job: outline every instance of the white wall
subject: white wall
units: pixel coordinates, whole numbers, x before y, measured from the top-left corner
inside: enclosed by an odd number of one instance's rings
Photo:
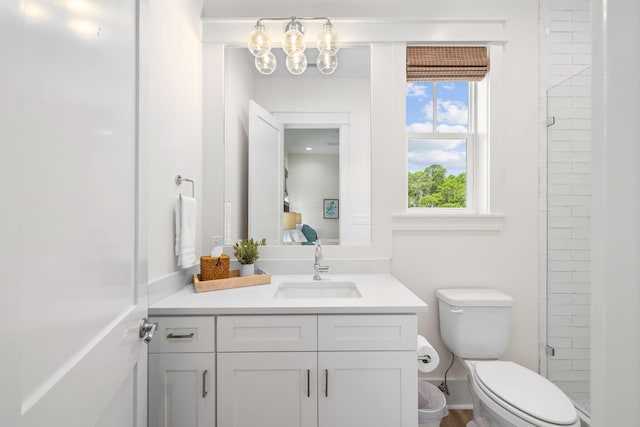
[[[198,205],[197,229],[202,231],[202,151],[202,105],[203,89],[202,84],[201,1],[154,0],[150,7],[150,37],[152,41],[149,56],[149,120],[150,124],[149,169],[149,281],[153,282],[177,271],[177,258],[174,251],[175,233],[174,206],[181,192],[190,196],[192,186],[185,181],[179,188],[175,183],[175,176],[179,174],[195,181],[195,194]],[[202,252],[202,233],[197,233],[196,256],[200,256]]]
[[[291,211],[302,213],[303,223],[315,229],[323,244],[325,239],[335,240],[339,239],[339,221],[335,219],[323,219],[323,198],[339,198],[339,163],[337,155],[300,154],[288,154],[288,167],[289,173],[288,186],[290,206]]]
[[[464,7],[459,4],[452,10],[434,16],[457,16],[463,9],[465,14],[480,17],[490,17],[498,11],[497,15],[506,19],[504,32],[507,43],[502,51],[503,70],[492,69],[492,74],[501,70],[501,94],[493,93],[490,132],[493,139],[490,151],[493,159],[490,172],[492,205],[497,199],[501,199],[504,227],[498,231],[467,230],[449,230],[443,226],[440,230],[426,231],[420,229],[395,231],[393,235],[392,273],[420,297],[430,305],[430,311],[419,316],[419,332],[429,338],[439,352],[443,363],[427,377],[442,378],[449,361],[449,354],[439,337],[439,328],[436,289],[459,287],[492,287],[511,295],[514,299],[509,350],[503,357],[538,371],[538,168],[537,164],[538,142],[537,116],[538,112],[538,65],[536,53],[538,49],[538,2],[529,0],[521,2],[483,2],[482,7],[475,3]],[[388,194],[403,191],[404,176],[400,177],[399,172],[406,174],[406,160],[403,153],[388,142],[380,157],[374,156],[373,175],[384,174],[386,178],[380,183],[395,212],[403,211],[404,197]],[[448,379],[466,378],[464,370],[457,362]],[[374,228],[381,210],[374,204]],[[501,182],[501,193],[496,193],[495,183]],[[381,195],[374,183],[374,198]],[[502,147],[495,144],[500,136]],[[384,172],[391,169],[394,175]]]

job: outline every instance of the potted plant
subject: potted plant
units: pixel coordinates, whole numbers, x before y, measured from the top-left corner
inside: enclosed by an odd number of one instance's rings
[[[250,238],[245,240],[239,240],[234,246],[234,254],[237,260],[241,265],[240,276],[245,276],[254,274],[254,263],[259,257],[258,247],[266,244],[266,238],[259,241]]]

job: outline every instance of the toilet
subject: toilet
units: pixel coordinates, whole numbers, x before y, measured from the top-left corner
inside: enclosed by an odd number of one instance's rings
[[[511,361],[498,360],[505,352],[508,346],[511,308],[513,300],[510,296],[493,289],[440,289],[435,293],[438,299],[441,337],[448,349],[461,359],[468,372],[469,384],[473,398],[474,412],[473,419],[466,427],[580,427],[580,421],[576,410],[569,398],[553,383],[536,373]]]

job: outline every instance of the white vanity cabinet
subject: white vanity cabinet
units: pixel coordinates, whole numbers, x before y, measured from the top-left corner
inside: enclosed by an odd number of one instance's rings
[[[217,358],[218,378],[218,427],[252,427],[258,425],[268,427],[349,427],[356,426],[379,427],[413,427],[417,426],[416,316],[412,314],[397,315],[300,315],[266,316],[219,316],[217,324],[218,348]]]
[[[215,392],[216,388],[215,355],[215,316],[202,316],[200,317],[152,317],[150,321],[158,323],[158,328],[149,346],[149,404],[149,427],[215,427]]]

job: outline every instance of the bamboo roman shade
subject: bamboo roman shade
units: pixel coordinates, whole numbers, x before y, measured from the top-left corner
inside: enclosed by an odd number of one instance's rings
[[[489,59],[486,47],[437,46],[407,46],[406,59],[407,81],[481,81],[489,71]]]

